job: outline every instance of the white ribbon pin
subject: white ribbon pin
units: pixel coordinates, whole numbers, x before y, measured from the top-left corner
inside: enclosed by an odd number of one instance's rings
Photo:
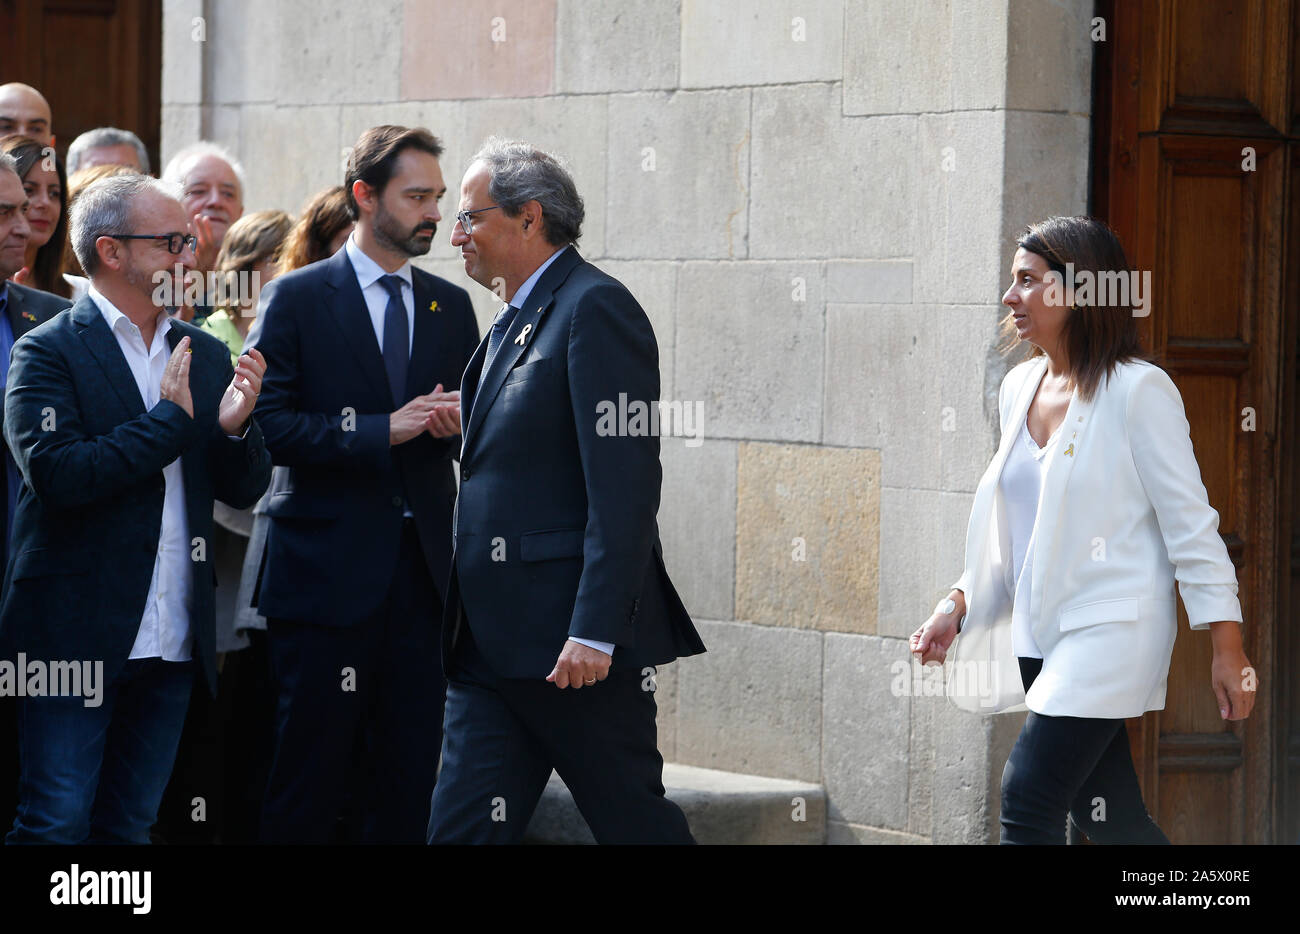
[[[526,338],[532,328],[532,324],[526,324],[518,336],[515,338],[514,343],[523,346]]]

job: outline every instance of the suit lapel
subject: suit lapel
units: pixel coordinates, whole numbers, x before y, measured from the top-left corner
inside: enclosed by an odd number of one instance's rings
[[[72,318],[79,334],[88,351],[104,372],[112,389],[132,416],[141,414],[146,410],[134,377],[118,343],[98,307],[91,298],[87,297],[80,300],[72,309]]]
[[[373,325],[354,270],[345,250],[341,249],[328,261],[326,303],[328,312],[344,335],[346,342],[366,379],[381,399],[391,400],[392,392]]]
[[[1011,418],[1002,434],[999,445],[987,474],[989,482],[983,483],[977,488],[976,499],[971,508],[976,515],[990,516],[999,489],[1000,477],[1019,431],[1019,426],[1024,424],[1028,410],[1046,368],[1046,357],[1040,357],[1027,374],[1015,397],[1012,407]],[[985,528],[989,527],[986,520]]]
[[[582,260],[575,249],[568,247],[563,255],[557,258],[541,277],[527,298],[526,306],[520,307],[487,372],[481,374],[475,389],[469,424],[465,434],[465,449],[469,449],[469,444],[495,400],[507,375],[535,339],[544,315],[553,302],[555,291]],[[470,366],[481,365],[482,354],[477,350]]]
[[[419,394],[427,394],[435,388],[434,377],[438,355],[446,350],[445,325],[446,315],[439,310],[431,307],[434,301],[432,290],[425,277],[413,268],[412,277],[414,304],[414,329],[406,391],[407,399]]]
[[[1031,588],[1031,613],[1038,606],[1033,595],[1040,594],[1044,575],[1052,556],[1060,525],[1058,520],[1064,508],[1065,494],[1069,478],[1080,456],[1080,450],[1092,418],[1093,402],[1085,402],[1076,393],[1072,397],[1052,450],[1048,455],[1050,459],[1040,496],[1036,521]]]
[[[468,437],[468,430],[470,418],[473,408],[481,375],[482,366],[485,356],[490,327],[488,333],[483,337],[467,364],[461,380],[461,423],[464,428],[462,435],[462,457],[465,450],[465,442]]]
[[[24,317],[25,308],[25,296],[11,283],[7,291],[7,306],[6,311],[11,327],[11,332],[15,340],[22,336],[36,326],[37,322],[33,313],[28,312],[28,317]]]

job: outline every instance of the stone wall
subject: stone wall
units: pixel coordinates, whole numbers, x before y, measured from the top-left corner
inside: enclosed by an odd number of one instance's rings
[[[665,438],[661,527],[668,566],[711,651],[665,669],[658,680],[664,757],[689,764],[825,783],[833,842],[981,842],[996,838],[999,775],[1020,718],[974,718],[933,697],[895,696],[891,665],[907,656],[906,639],[959,574],[971,495],[997,441],[996,391],[1006,366],[993,347],[1015,232],[1032,219],[1086,209],[1091,65],[1087,0],[497,0],[491,7],[410,0],[166,0],[163,156],[202,135],[236,150],[248,172],[247,208],[298,208],[314,191],[340,181],[347,148],[366,126],[387,122],[427,126],[445,140],[446,215],[452,214],[468,156],[488,134],[524,138],[567,157],[588,208],[582,253],[625,282],[649,312],[659,338],[665,399],[704,404],[704,443]],[[463,276],[444,226],[424,267],[468,287],[486,328],[492,297]]]

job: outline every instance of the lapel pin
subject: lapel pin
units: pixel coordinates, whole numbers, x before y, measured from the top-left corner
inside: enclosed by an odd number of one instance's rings
[[[544,306],[540,306],[536,309],[536,313],[540,314],[544,310]]]
[[[35,315],[29,312],[23,311],[25,312],[21,312],[21,317],[25,320],[34,322],[37,320]]]
[[[514,343],[523,346],[526,338],[532,328],[532,324],[526,324],[518,336],[515,338]]]
[[[1072,457],[1074,454],[1074,445],[1075,444],[1071,443],[1064,452],[1064,456]]]
[[[436,300],[430,302],[429,311],[434,312],[438,311],[438,304]]]

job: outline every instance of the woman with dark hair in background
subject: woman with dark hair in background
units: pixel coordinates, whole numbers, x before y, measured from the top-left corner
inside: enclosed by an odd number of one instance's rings
[[[338,185],[324,190],[313,196],[305,206],[298,221],[287,236],[281,258],[281,272],[287,272],[327,258],[340,249],[353,229],[354,222],[349,214],[344,186]]]
[[[1007,374],[1000,391],[1001,444],[976,491],[967,534],[965,571],[935,612],[911,637],[911,650],[923,663],[943,663],[951,647],[946,693],[956,706],[979,713],[1030,711],[1002,775],[1001,843],[1064,844],[1066,820],[1095,843],[1169,843],[1144,806],[1123,720],[1165,707],[1166,683],[1177,627],[1175,580],[1193,630],[1209,629],[1213,650],[1210,680],[1223,721],[1245,719],[1254,703],[1254,674],[1243,651],[1236,576],[1200,477],[1181,397],[1168,375],[1141,355],[1131,296],[1138,295],[1120,243],[1106,225],[1086,217],[1054,217],[1026,229],[1012,261],[1011,284],[1003,297],[1013,346],[1030,344],[1031,355]]]
[[[12,278],[15,282],[66,298],[72,297],[72,289],[63,278],[65,249],[67,241],[67,212],[65,202],[66,182],[62,163],[52,149],[29,137],[9,135],[0,141],[0,152],[11,155],[17,162],[24,189],[29,201],[27,216],[31,229],[24,268]]]

